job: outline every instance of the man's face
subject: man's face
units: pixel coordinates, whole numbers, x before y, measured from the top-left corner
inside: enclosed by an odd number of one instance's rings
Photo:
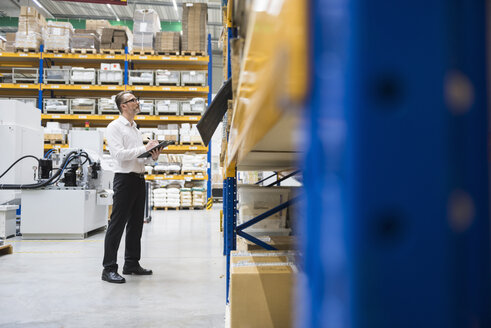
[[[131,115],[135,115],[139,113],[140,113],[140,107],[138,99],[135,95],[131,94],[125,94],[125,99],[121,105],[122,112],[125,113],[125,112]]]

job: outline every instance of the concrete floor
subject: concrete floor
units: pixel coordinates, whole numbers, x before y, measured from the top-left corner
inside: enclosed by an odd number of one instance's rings
[[[74,241],[27,241],[18,237],[8,240],[14,246],[14,254],[0,256],[0,327],[18,328],[103,327],[223,327],[225,312],[225,260],[222,254],[222,239],[219,229],[219,210],[206,211],[153,211],[153,221],[143,227],[141,266],[154,270],[153,276],[126,276],[126,285],[111,284],[101,280],[104,232],[100,232],[84,240]],[[117,257],[121,273],[123,261],[124,237]]]

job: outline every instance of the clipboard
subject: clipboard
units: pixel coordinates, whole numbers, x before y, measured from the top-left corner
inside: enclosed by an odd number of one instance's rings
[[[137,157],[138,158],[147,158],[151,156],[151,154],[150,152],[156,149],[161,149],[166,147],[170,145],[176,143],[173,141],[163,141],[156,146],[145,152]]]

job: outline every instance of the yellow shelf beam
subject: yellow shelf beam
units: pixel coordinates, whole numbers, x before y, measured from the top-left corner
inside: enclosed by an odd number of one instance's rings
[[[127,55],[120,55],[98,54],[63,54],[47,53],[43,53],[43,59],[48,59],[77,60],[83,60],[104,61],[108,60],[111,61],[124,61]]]
[[[145,179],[148,180],[207,180],[207,176],[206,174],[202,175],[186,175],[178,174],[174,175],[168,174],[157,174],[153,175],[145,175]]]
[[[153,86],[133,85],[127,85],[126,90],[136,91],[151,92],[174,92],[185,93],[183,92],[190,93],[208,93],[209,89],[208,86],[202,87],[204,86]]]
[[[23,90],[27,89],[34,90],[39,90],[39,84],[19,83],[0,83],[0,88],[3,89],[19,89]]]
[[[42,114],[41,117],[43,121],[54,121],[71,122],[75,125],[79,125],[83,126],[88,121],[91,126],[103,126],[118,118],[119,114],[109,115],[75,114]],[[160,124],[190,123],[196,123],[200,120],[201,116],[165,116],[143,115],[136,115],[135,120],[139,125],[148,127],[149,126],[155,127]],[[193,146],[200,150],[199,146]]]
[[[90,85],[72,84],[74,85],[66,84],[42,84],[42,90],[73,90],[80,91],[78,90],[87,91],[124,91],[126,86],[122,85]]]
[[[193,63],[205,65],[208,64],[209,58],[208,56],[187,56],[165,55],[128,55],[128,61],[142,61],[146,62],[151,61],[157,61],[163,63],[184,63],[186,64]]]
[[[40,58],[40,53],[16,53],[4,52],[0,52],[0,58],[5,59],[3,58],[7,58],[10,60],[14,60],[19,59],[23,60],[27,59],[32,60],[39,60]]]

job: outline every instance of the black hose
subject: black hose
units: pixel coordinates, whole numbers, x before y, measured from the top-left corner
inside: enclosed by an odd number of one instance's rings
[[[30,184],[0,184],[0,190],[16,190],[35,189],[40,188],[46,186],[52,182],[54,180],[61,175],[63,169],[62,169],[57,172],[49,179],[43,182],[36,183]],[[67,163],[67,162],[72,155],[78,153],[75,151],[73,151],[68,154],[63,163],[62,166],[63,168]],[[27,156],[31,156],[35,158],[35,157],[31,155],[27,155]]]
[[[39,167],[39,159],[36,157],[32,155],[25,155],[14,162],[5,172],[0,175],[0,179],[1,178],[13,167],[19,162],[23,159],[28,158],[33,158],[37,160]]]

